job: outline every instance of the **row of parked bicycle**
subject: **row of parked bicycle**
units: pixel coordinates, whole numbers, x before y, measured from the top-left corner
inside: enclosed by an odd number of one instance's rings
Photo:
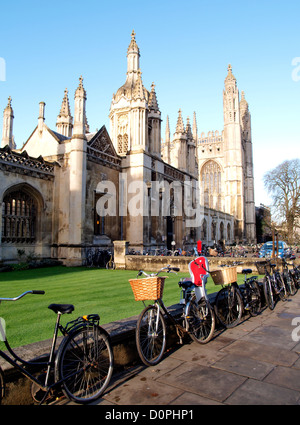
[[[294,263],[288,264],[283,258],[283,265],[281,273],[275,263],[269,260],[255,263],[259,273],[265,275],[261,284],[256,276],[246,277],[252,273],[252,269],[243,269],[244,279],[243,285],[238,285],[236,267],[225,267],[219,270],[209,272],[208,263],[206,257],[198,257],[189,263],[190,279],[181,279],[178,284],[182,291],[181,301],[183,308],[180,317],[174,317],[165,306],[162,299],[164,278],[159,278],[160,272],[175,273],[180,269],[168,266],[150,275],[143,271],[139,272],[138,277],[144,274],[148,279],[138,279],[130,281],[136,300],[142,300],[155,299],[154,303],[145,307],[138,319],[136,331],[136,344],[139,355],[144,364],[151,366],[157,364],[161,359],[166,347],[166,318],[174,326],[180,339],[187,333],[195,341],[201,344],[208,343],[213,337],[217,320],[226,328],[234,327],[240,322],[244,312],[248,312],[252,316],[257,316],[261,311],[264,304],[273,310],[277,301],[295,295],[300,285],[300,266],[296,267]],[[216,294],[213,307],[206,292],[205,284],[210,273],[215,283],[222,285],[222,289]],[[156,284],[158,290],[157,295],[153,294],[153,288]],[[145,294],[140,290],[144,283]]]
[[[190,277],[182,279],[177,283],[181,289],[180,303],[182,310],[179,316],[172,314],[163,302],[163,293],[165,277],[159,276],[163,271],[167,273],[178,272],[179,268],[168,266],[163,268],[156,273],[149,274],[140,269],[136,279],[129,279],[136,300],[143,302],[145,307],[138,318],[136,328],[136,343],[138,354],[145,365],[154,365],[160,362],[166,348],[167,332],[167,324],[173,325],[181,342],[184,336],[189,335],[192,339],[200,344],[208,343],[213,337],[217,321],[227,328],[235,326],[240,322],[243,312],[248,311],[252,317],[260,313],[263,304],[262,293],[269,308],[274,309],[276,301],[295,294],[300,286],[300,268],[283,260],[283,268],[282,272],[270,261],[256,263],[259,273],[265,274],[261,288],[257,276],[246,277],[253,272],[249,269],[241,270],[245,276],[243,285],[237,285],[237,267],[223,267],[222,269],[209,272],[207,257],[201,256],[192,260],[189,264]],[[99,325],[99,316],[95,314],[79,317],[63,326],[60,322],[61,315],[71,313],[75,307],[70,304],[52,304],[48,306],[57,316],[50,353],[45,360],[27,361],[16,354],[7,340],[4,323],[0,317],[0,338],[5,344],[7,352],[0,350],[0,356],[32,381],[32,398],[39,403],[50,403],[63,393],[68,398],[78,403],[89,403],[101,397],[108,385],[113,374],[114,358],[110,336],[104,328]],[[209,274],[216,284],[222,285],[222,289],[217,293],[214,303],[211,303],[206,291],[206,284]],[[28,294],[44,294],[44,291],[27,291],[15,298],[0,298],[0,302],[5,301],[16,301]],[[0,365],[0,403],[5,394],[5,382],[3,370]],[[59,330],[64,336],[57,349],[56,345]],[[155,300],[150,306],[144,303],[148,300]]]

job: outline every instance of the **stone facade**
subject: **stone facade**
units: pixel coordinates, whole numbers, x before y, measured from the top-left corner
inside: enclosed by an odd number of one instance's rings
[[[192,248],[199,238],[209,245],[221,240],[231,244],[236,238],[253,240],[255,236],[249,226],[252,220],[253,190],[251,127],[248,106],[243,96],[240,102],[231,69],[225,83],[224,100],[224,131],[220,134],[210,134],[207,139],[197,136],[195,114],[192,129],[189,119],[185,127],[180,110],[174,138],[171,142],[168,119],[165,144],[161,140],[161,117],[154,82],[149,91],[143,85],[139,61],[140,53],[133,31],[127,53],[127,71],[125,83],[113,95],[109,113],[110,123],[110,135],[104,125],[94,133],[90,132],[86,114],[87,95],[81,76],[74,97],[74,118],[71,113],[68,90],[65,90],[55,130],[50,129],[45,122],[46,103],[40,102],[38,124],[20,150],[16,150],[13,137],[13,111],[10,97],[3,115],[3,133],[0,152],[1,203],[0,260],[9,261],[17,258],[21,250],[46,258],[57,258],[70,265],[83,264],[88,248],[113,248],[114,241],[138,250],[168,247]],[[207,175],[214,176],[215,186],[206,185]]]

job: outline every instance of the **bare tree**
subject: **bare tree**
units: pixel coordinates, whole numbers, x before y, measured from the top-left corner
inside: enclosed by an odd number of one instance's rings
[[[300,159],[294,159],[285,161],[272,170],[268,172],[264,175],[264,184],[266,189],[273,199],[273,208],[274,214],[278,220],[281,220],[282,224],[286,226],[288,244],[292,244],[294,240],[296,228],[299,226],[300,214]]]

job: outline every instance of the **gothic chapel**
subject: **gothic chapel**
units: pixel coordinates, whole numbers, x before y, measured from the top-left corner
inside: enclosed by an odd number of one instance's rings
[[[86,114],[87,95],[81,76],[74,97],[74,118],[71,112],[68,89],[65,90],[55,130],[48,128],[45,118],[46,103],[40,102],[37,126],[20,149],[16,149],[13,134],[14,116],[11,97],[3,113],[3,128],[0,152],[0,198],[2,205],[0,212],[0,261],[10,261],[18,258],[20,250],[45,258],[59,259],[68,265],[83,264],[88,248],[100,249],[113,248],[114,241],[129,241],[130,247],[140,251],[175,246],[185,249],[192,248],[198,239],[209,245],[218,242],[254,242],[256,237],[250,112],[243,91],[240,99],[236,80],[229,65],[223,94],[224,110],[224,130],[198,134],[195,112],[192,125],[188,117],[185,125],[180,109],[175,132],[172,138],[167,117],[164,143],[161,137],[161,117],[154,82],[149,91],[144,87],[140,65],[140,52],[133,30],[127,53],[127,71],[125,83],[113,94],[109,112],[110,132],[103,126],[97,132],[90,132]],[[182,202],[189,202],[194,212],[201,203],[201,222],[190,220],[185,208],[179,208],[178,199]],[[105,208],[109,203],[114,206],[108,214]],[[188,198],[184,197],[187,186],[190,190]]]

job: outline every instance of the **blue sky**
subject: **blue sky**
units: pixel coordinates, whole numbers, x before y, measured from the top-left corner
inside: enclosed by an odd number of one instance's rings
[[[162,116],[162,137],[164,138],[166,118],[169,114],[171,133],[175,131],[179,107],[185,120],[196,112],[199,133],[223,129],[223,105],[222,92],[229,62],[232,66],[240,92],[244,89],[252,117],[252,134],[254,158],[255,202],[269,204],[270,200],[263,189],[262,176],[286,159],[299,158],[300,130],[300,39],[299,25],[300,0],[246,0],[242,1],[228,0],[186,0],[121,1],[117,0],[113,2],[89,0],[84,2],[67,0],[43,2],[34,0],[16,0],[2,4],[0,10],[0,57],[5,63],[5,80],[1,82],[0,68],[0,113],[6,108],[8,95],[12,97],[12,104],[14,111],[14,134],[18,149],[22,146],[37,124],[39,101],[46,102],[46,124],[54,130],[65,88],[69,90],[70,106],[74,114],[74,95],[80,74],[84,79],[84,86],[87,92],[87,116],[91,132],[105,124],[109,131],[108,115],[112,96],[126,80],[126,55],[132,29],[136,31],[136,40],[141,52],[140,64],[144,86],[150,90],[152,81],[156,86],[157,97]],[[2,136],[2,121],[0,117],[0,130]]]

